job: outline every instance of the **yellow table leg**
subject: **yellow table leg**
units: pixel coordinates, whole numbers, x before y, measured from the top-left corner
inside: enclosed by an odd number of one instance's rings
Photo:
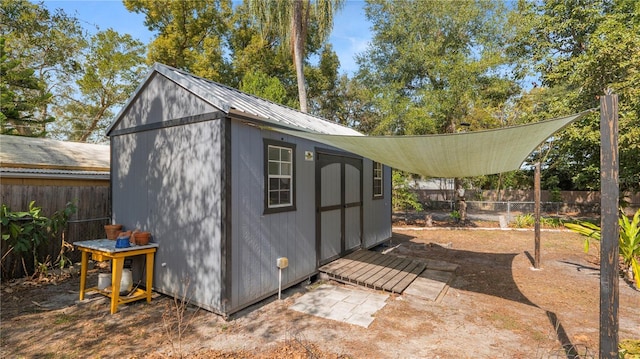
[[[87,269],[88,263],[88,254],[86,251],[82,251],[81,264],[80,286],[79,299],[80,300],[84,300],[84,299],[86,284]]]
[[[154,259],[154,254],[156,253],[147,253],[146,256],[146,294],[147,302],[150,303],[152,298],[152,283],[153,279]]]
[[[124,262],[124,258],[116,258],[118,257],[112,259],[112,281],[111,304],[111,314],[114,314],[117,310],[118,303],[119,299],[120,285],[122,274]]]

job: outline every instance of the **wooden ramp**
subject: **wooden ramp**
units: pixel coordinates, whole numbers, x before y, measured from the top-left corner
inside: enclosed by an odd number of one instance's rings
[[[353,283],[371,288],[400,294],[407,288],[426,267],[424,263],[405,258],[401,258],[391,255],[384,255],[377,252],[366,250],[359,250],[325,265],[319,268],[320,272],[325,273],[337,281],[348,283]]]

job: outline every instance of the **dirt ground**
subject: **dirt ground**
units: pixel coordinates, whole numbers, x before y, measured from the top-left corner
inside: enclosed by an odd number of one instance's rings
[[[584,358],[597,358],[599,329],[599,281],[596,248],[588,255],[582,252],[582,239],[571,232],[542,232],[542,270],[532,270],[534,240],[532,231],[501,231],[432,229],[421,231],[395,229],[393,239],[386,247],[390,254],[448,261],[460,265],[448,291],[439,304],[406,296],[391,296],[368,329],[307,315],[288,309],[298,297],[317,286],[317,282],[299,285],[285,291],[282,302],[272,298],[244,310],[227,321],[216,315],[190,307],[183,311],[177,310],[173,299],[158,294],[150,304],[143,301],[122,306],[116,315],[110,315],[106,298],[96,295],[78,303],[79,280],[76,274],[60,282],[38,283],[18,281],[1,284],[1,358],[157,358],[176,357],[201,358],[567,358],[579,353]],[[620,279],[619,339],[640,339],[640,292]],[[96,285],[97,275],[95,270],[90,273],[89,284]]]

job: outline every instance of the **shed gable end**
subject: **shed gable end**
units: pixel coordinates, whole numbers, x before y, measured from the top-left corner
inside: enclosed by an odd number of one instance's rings
[[[109,131],[111,134],[121,132],[128,132],[133,129],[176,120],[219,111],[218,109],[161,74],[154,72],[145,83],[135,94]]]

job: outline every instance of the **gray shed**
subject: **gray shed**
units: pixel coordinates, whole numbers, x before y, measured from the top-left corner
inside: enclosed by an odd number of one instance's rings
[[[361,248],[370,248],[391,237],[391,171],[389,167],[320,143],[276,132],[280,128],[329,134],[360,135],[357,131],[271,102],[161,64],[155,64],[146,78],[129,100],[107,132],[111,142],[112,219],[130,229],[151,230],[153,241],[159,243],[154,272],[154,290],[170,295],[182,295],[184,291],[193,304],[226,316],[278,292],[277,258],[288,257],[289,265],[282,273],[283,288],[294,285],[317,273],[319,266]]]

